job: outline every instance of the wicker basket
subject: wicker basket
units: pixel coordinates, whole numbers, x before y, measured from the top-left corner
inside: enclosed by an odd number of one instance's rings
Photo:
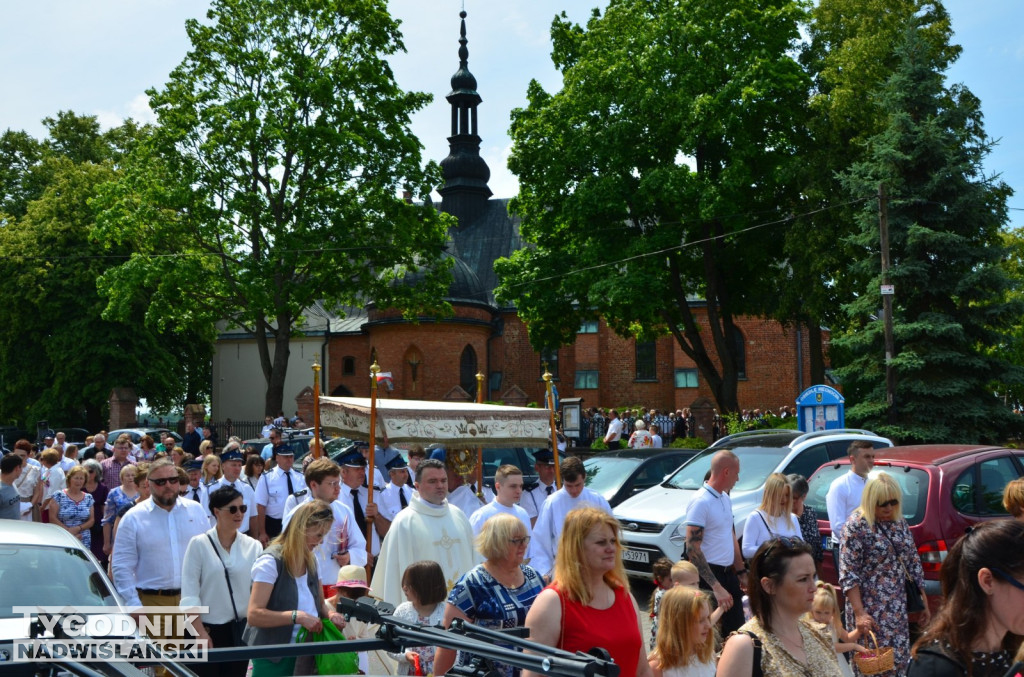
[[[873,675],[883,673],[894,669],[894,650],[890,647],[879,647],[877,641],[876,635],[872,631],[870,634],[874,647],[874,651],[869,653],[859,653],[855,655],[854,660],[857,667],[862,674],[867,675]]]

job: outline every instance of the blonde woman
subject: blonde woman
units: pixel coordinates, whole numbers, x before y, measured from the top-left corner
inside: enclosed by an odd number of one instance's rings
[[[220,457],[212,454],[205,456],[202,465],[200,482],[203,486],[208,487],[218,481],[222,477]]]
[[[1019,478],[1008,483],[1004,489],[1003,506],[1014,519],[1024,521],[1024,478]]]
[[[669,590],[662,596],[658,632],[654,649],[649,659],[653,677],[714,677],[716,669],[714,656],[715,640],[709,599],[706,594],[694,588],[679,586]]]
[[[867,481],[862,496],[861,506],[853,512],[843,527],[840,543],[840,565],[839,580],[848,602],[846,606],[846,627],[857,627],[863,639],[872,631],[876,634],[878,645],[894,648],[895,668],[891,675],[903,675],[910,658],[910,635],[905,580],[909,576],[920,590],[925,602],[925,610],[921,612],[919,621],[923,627],[930,619],[924,588],[923,570],[914,540],[901,510],[902,490],[893,476],[883,473]]]
[[[210,440],[204,440],[200,443],[198,452],[200,458],[204,458],[209,456],[213,454],[214,448],[213,442]]]
[[[572,652],[599,647],[606,649],[620,668],[620,677],[650,677],[651,673],[643,640],[639,609],[630,591],[621,557],[622,548],[618,535],[620,526],[615,518],[597,507],[583,507],[570,511],[566,516],[558,547],[552,583],[537,597],[527,616],[525,625],[530,631],[530,640]],[[536,673],[524,671],[524,677],[541,677]]]
[[[324,501],[312,500],[301,505],[296,509],[284,531],[270,543],[266,551],[257,559],[252,568],[252,587],[246,616],[248,625],[243,638],[251,646],[293,643],[300,626],[315,634],[323,629],[322,619],[327,618],[340,629],[345,625],[344,617],[331,609],[325,601],[313,551],[321,542],[330,529],[334,519],[333,511]],[[253,660],[253,677],[294,674],[295,657]]]
[[[754,555],[762,543],[777,537],[787,537],[803,540],[798,518],[792,512],[792,497],[790,485],[786,476],[780,473],[772,473],[766,480],[762,501],[759,508],[749,515],[744,528],[742,544],[742,555],[748,559]]]

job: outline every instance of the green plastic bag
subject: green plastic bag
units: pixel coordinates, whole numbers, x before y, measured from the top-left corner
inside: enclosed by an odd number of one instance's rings
[[[339,653],[319,654],[315,656],[317,671],[319,675],[350,675],[359,674],[358,653],[346,652],[348,653]],[[328,619],[322,619],[323,630],[319,633],[310,633],[304,628],[300,628],[296,641],[301,644],[308,641],[317,642],[332,642],[345,640],[342,630],[338,628]]]

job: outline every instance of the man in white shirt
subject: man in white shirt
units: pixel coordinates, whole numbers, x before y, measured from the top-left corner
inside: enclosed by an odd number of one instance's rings
[[[408,465],[403,457],[399,455],[387,463],[387,469],[390,480],[381,494],[380,501],[380,511],[387,520],[393,521],[399,512],[408,506],[414,490],[408,483],[409,473]]]
[[[555,485],[555,467],[553,453],[547,449],[541,449],[534,453],[534,468],[539,480],[537,484],[524,492],[520,504],[526,511],[531,521],[531,528],[535,525],[544,504],[557,489]]]
[[[567,457],[560,464],[561,477],[563,484],[562,488],[554,492],[544,505],[533,530],[530,553],[530,565],[544,576],[550,576],[553,571],[560,535],[566,516],[573,509],[587,505],[599,508],[612,515],[611,507],[603,496],[585,487],[586,472],[582,462],[578,457]]]
[[[854,440],[847,449],[851,460],[850,471],[833,480],[826,495],[826,507],[832,532],[831,539],[833,555],[836,559],[836,571],[838,571],[838,549],[843,527],[854,510],[860,506],[862,494],[874,462],[875,450],[872,443],[866,440]]]
[[[360,451],[354,449],[337,460],[341,470],[341,491],[338,499],[353,513],[357,527],[365,537],[368,525],[372,524],[371,543],[371,554],[374,558],[379,554],[381,542],[392,523],[380,513],[377,504],[368,501],[369,496],[368,489],[365,485],[367,462]],[[375,491],[375,496],[379,498],[379,492]]]
[[[243,454],[236,448],[221,453],[221,463],[222,477],[206,489],[207,507],[210,494],[220,488],[227,486],[233,487],[242,494],[243,502],[248,510],[243,515],[239,531],[243,533],[250,532],[250,521],[257,512],[255,493],[248,483],[240,478],[243,465]],[[215,518],[210,514],[211,526],[215,525]]]
[[[111,565],[115,587],[130,609],[142,606],[178,606],[180,599],[182,564],[189,540],[208,531],[209,523],[200,504],[178,497],[178,470],[168,458],[153,462],[148,474],[151,496],[128,511],[119,523],[111,558]],[[161,637],[170,639],[172,633],[162,632]]]
[[[650,432],[652,444],[651,446],[656,449],[663,448],[663,439],[660,434],[661,431],[659,426],[653,423],[650,427]]]
[[[623,421],[620,419],[617,411],[613,409],[609,412],[610,420],[608,423],[606,433],[603,440],[610,450],[618,449],[622,448],[621,440],[623,432]]]
[[[65,448],[61,450],[64,455],[60,463],[62,468],[66,474],[71,468],[78,464],[77,455],[78,457],[78,451],[76,445],[65,445]],[[56,444],[53,448],[57,448]]]
[[[293,468],[294,460],[294,451],[287,445],[281,445],[276,452],[277,465],[272,469],[261,474],[255,493],[257,512],[254,537],[261,541],[264,547],[281,532],[285,500],[292,494],[306,488],[303,476]],[[281,431],[275,431],[279,437]],[[249,528],[253,528],[252,521]]]
[[[532,534],[532,526],[529,516],[525,510],[517,504],[523,494],[523,479],[522,470],[515,465],[507,464],[499,467],[495,474],[495,482],[496,494],[493,501],[475,512],[470,518],[470,522],[475,534],[479,535],[486,521],[497,514],[506,513],[516,516],[524,525],[528,539]]]
[[[341,468],[327,457],[311,461],[305,472],[305,481],[308,488],[295,493],[286,500],[283,525],[286,529],[291,517],[301,504],[314,499],[322,500],[330,506],[334,516],[330,530],[314,550],[321,582],[324,587],[326,597],[327,588],[336,581],[341,568],[350,564],[365,567],[367,559],[365,538],[360,532],[351,509],[339,500]]]
[[[745,586],[746,569],[735,533],[730,492],[738,480],[740,467],[739,458],[730,450],[721,450],[712,457],[710,476],[687,508],[686,521],[686,553],[689,560],[699,571],[701,587],[712,592],[720,607],[724,609],[722,620],[723,637],[736,630],[744,623],[741,586]]]

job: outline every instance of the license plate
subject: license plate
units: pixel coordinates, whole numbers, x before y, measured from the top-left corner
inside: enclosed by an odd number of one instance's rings
[[[646,551],[633,550],[629,549],[624,549],[622,553],[623,560],[641,563],[649,563],[649,553]]]
[[[823,551],[828,551],[832,549],[831,544],[831,540],[830,536],[824,536],[824,534],[821,538],[821,543]]]

